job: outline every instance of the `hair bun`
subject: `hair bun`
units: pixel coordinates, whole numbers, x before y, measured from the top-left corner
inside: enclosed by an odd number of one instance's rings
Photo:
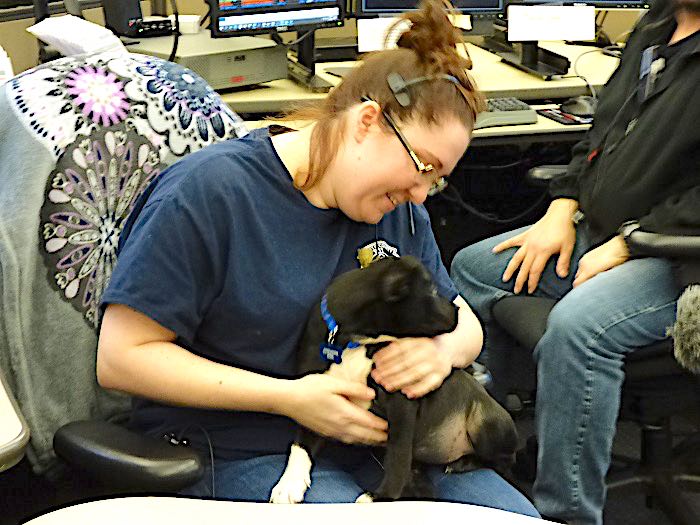
[[[417,10],[404,13],[397,25],[402,24],[404,20],[409,20],[410,28],[402,33],[397,42],[397,47],[413,50],[421,61],[434,64],[438,70],[452,69],[452,67],[470,68],[472,63],[469,59],[458,54],[457,49],[457,44],[463,43],[461,32],[458,28],[454,27],[448,18],[448,14],[455,13],[453,6],[446,0],[422,0]]]
[[[403,14],[401,18],[410,21],[410,28],[402,34],[397,43],[399,47],[411,49],[421,54],[421,52],[428,53],[440,50],[444,52],[445,48],[455,48],[457,43],[461,41],[461,33],[449,22],[448,13],[453,10],[451,4],[442,0],[422,0],[417,11],[409,11]]]

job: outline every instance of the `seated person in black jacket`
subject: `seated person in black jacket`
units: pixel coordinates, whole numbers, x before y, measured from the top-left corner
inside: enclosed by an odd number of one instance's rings
[[[482,357],[498,382],[505,352],[499,352],[499,333],[491,319],[490,310],[495,301],[508,294],[526,293],[559,299],[549,318],[547,329],[535,350],[538,373],[536,428],[540,448],[534,494],[536,507],[544,515],[577,524],[601,524],[606,493],[604,479],[609,465],[624,373],[623,366],[625,355],[667,337],[667,328],[674,323],[677,299],[684,286],[682,263],[631,253],[624,238],[634,228],[669,234],[700,234],[700,35],[700,0],[658,0],[632,33],[619,66],[602,93],[592,129],[574,149],[567,173],[550,183],[552,201],[544,217],[531,226],[483,241],[459,251],[452,264],[452,276],[460,291],[486,324],[486,345]]]

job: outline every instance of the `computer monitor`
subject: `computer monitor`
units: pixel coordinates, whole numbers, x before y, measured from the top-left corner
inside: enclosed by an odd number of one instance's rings
[[[549,80],[567,74],[571,65],[568,58],[539,47],[538,41],[546,40],[533,25],[524,37],[519,37],[517,41],[509,35],[506,27],[489,38],[485,39],[485,46],[488,50],[500,55],[503,61],[526,72],[539,76],[545,80]],[[547,0],[508,0],[506,11],[507,17],[513,18],[512,8],[517,8],[522,17],[523,10],[557,8],[572,9],[588,6],[590,13],[591,29],[592,33],[597,33],[597,22],[593,21],[594,10],[625,9],[643,10],[649,7],[649,0],[632,0],[628,1],[612,0],[566,0],[554,2]],[[581,23],[582,19],[577,19],[569,25],[557,22],[557,26],[560,34],[558,40],[578,40],[573,35],[579,32],[577,25]],[[567,36],[567,29],[571,29],[572,33]]]
[[[494,20],[504,18],[505,0],[452,0],[452,4],[458,13],[464,15],[469,15],[471,19],[471,28],[470,35],[478,35],[491,34]],[[361,18],[383,16],[397,16],[403,12],[417,9],[420,0],[356,0],[356,17]]]
[[[214,0],[211,6],[211,32],[213,38],[291,31],[303,32],[325,27],[335,27],[343,25],[344,13],[343,6],[344,0]]]
[[[296,46],[298,60],[289,62],[289,76],[314,91],[324,92],[330,90],[331,84],[315,76],[314,35],[316,29],[342,26],[344,22],[344,7],[346,0],[207,0],[210,6],[211,28],[211,35],[215,38],[262,34],[271,34],[280,45],[281,39],[277,34],[281,32],[296,31],[298,36]]]
[[[556,2],[551,0],[511,0],[507,3],[510,5],[524,4],[531,5],[585,5],[592,6],[598,9],[648,9],[650,6],[650,0],[631,0],[627,1],[617,0],[557,0]]]

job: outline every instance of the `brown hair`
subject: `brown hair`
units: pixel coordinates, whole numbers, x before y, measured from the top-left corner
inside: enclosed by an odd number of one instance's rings
[[[468,129],[472,130],[477,113],[485,106],[483,97],[466,71],[472,67],[471,59],[458,53],[457,44],[462,43],[461,34],[449,21],[447,14],[455,11],[447,0],[422,0],[418,10],[404,14],[394,25],[410,23],[410,28],[401,35],[397,43],[398,48],[380,51],[364,56],[362,65],[356,68],[323,100],[290,112],[282,119],[287,121],[296,120],[314,121],[316,125],[311,136],[309,170],[294,182],[300,190],[307,190],[315,185],[333,160],[342,142],[346,110],[361,101],[361,97],[368,97],[379,104],[390,116],[401,122],[413,121],[432,124],[447,116],[457,117]],[[459,81],[459,85],[444,79],[436,79],[418,83],[407,88],[412,103],[405,107],[400,104],[390,87],[386,77],[396,72],[407,81],[424,76],[451,75]]]

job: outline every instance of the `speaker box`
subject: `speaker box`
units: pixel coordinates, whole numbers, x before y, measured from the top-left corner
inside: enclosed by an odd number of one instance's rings
[[[135,28],[142,23],[143,18],[139,0],[102,0],[105,20],[105,26],[116,34],[127,36],[136,36]]]

